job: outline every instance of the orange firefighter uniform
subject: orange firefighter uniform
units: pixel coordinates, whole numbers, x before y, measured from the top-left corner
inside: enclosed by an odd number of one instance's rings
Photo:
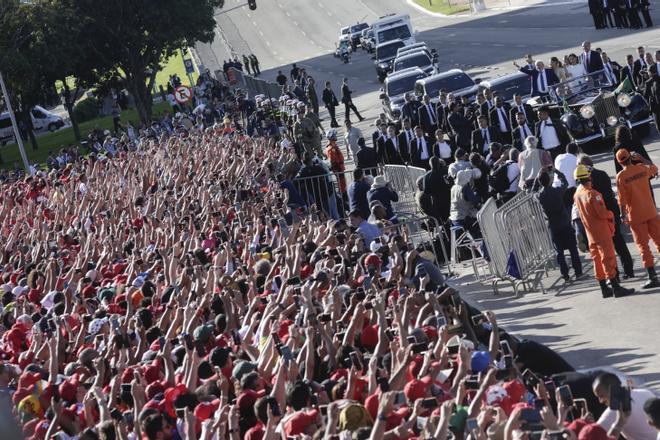
[[[612,238],[614,231],[613,213],[606,208],[601,193],[593,189],[590,182],[579,186],[574,196],[574,202],[577,208],[588,238],[590,253],[594,263],[596,280],[601,281],[615,278],[617,274],[615,251]]]
[[[630,226],[634,241],[640,252],[645,268],[654,267],[654,257],[649,245],[649,237],[660,254],[660,222],[652,195],[649,180],[657,175],[659,169],[654,165],[630,164],[624,165],[624,169],[617,174],[618,201],[620,206],[622,215],[625,215]]]
[[[345,169],[344,156],[336,142],[337,141],[331,141],[326,148],[326,154],[330,162],[330,170],[337,173],[338,177],[339,185],[339,189],[342,194],[347,192],[347,187],[346,180],[344,175]]]

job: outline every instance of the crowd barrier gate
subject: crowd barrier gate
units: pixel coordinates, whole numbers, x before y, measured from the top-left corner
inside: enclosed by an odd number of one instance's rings
[[[386,180],[397,193],[400,201],[393,203],[394,212],[418,215],[423,215],[417,205],[415,198],[416,187],[415,182],[418,177],[425,174],[426,170],[422,168],[410,167],[403,165],[385,165],[383,168],[383,174]]]
[[[490,267],[494,277],[491,283],[495,293],[498,294],[497,285],[499,281],[507,281],[512,284],[516,296],[520,296],[520,287],[529,292],[538,286],[544,294],[545,288],[541,280],[556,257],[542,207],[534,194],[522,192],[497,209],[494,200],[489,200],[478,213],[478,219],[485,242],[490,260]],[[518,274],[511,274],[510,265],[514,260]]]

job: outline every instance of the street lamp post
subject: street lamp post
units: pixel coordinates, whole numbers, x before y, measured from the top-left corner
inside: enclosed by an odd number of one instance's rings
[[[9,95],[1,71],[0,73],[0,87],[2,90],[3,97],[7,107],[8,113],[9,113],[13,129],[16,140],[23,162],[25,169],[27,174],[31,175],[31,170],[25,151],[23,143],[13,110],[11,104]]]

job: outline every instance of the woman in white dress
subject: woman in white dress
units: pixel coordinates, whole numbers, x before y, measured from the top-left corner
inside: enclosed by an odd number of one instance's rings
[[[567,58],[565,66],[567,77],[570,80],[581,77],[587,74],[587,73],[584,67],[580,62],[578,57],[572,52]],[[585,83],[584,78],[583,80],[571,81],[571,92],[575,93],[579,91]]]

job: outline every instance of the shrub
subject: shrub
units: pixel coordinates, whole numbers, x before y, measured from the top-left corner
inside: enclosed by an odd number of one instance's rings
[[[73,110],[74,116],[79,124],[91,120],[95,118],[99,115],[99,109],[96,98],[86,98],[75,105]]]

